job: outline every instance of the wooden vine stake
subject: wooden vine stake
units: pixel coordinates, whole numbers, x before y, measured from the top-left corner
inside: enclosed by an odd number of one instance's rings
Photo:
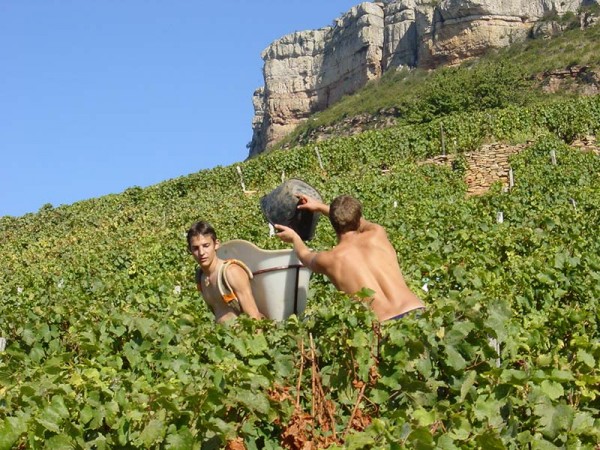
[[[509,187],[511,190],[514,186],[514,175],[512,167],[509,170]]]
[[[240,178],[241,186],[243,191],[246,192],[246,187],[243,178],[243,176],[241,168],[238,164],[236,167],[236,168]]]
[[[6,342],[7,344],[6,338],[2,337],[0,337],[0,352],[4,352],[6,347]]]
[[[237,164],[236,169],[239,175],[240,179],[241,186],[244,193],[245,194],[252,194],[256,192],[257,191],[252,191],[246,190],[246,187],[244,181],[241,167],[238,165]]]
[[[497,339],[492,337],[488,337],[488,341],[490,345],[495,351],[498,357],[496,360],[496,367],[500,367],[501,365],[501,361],[500,356],[501,354],[500,343]]]
[[[497,223],[503,223],[503,213],[504,212],[500,211],[498,212],[497,213],[497,219],[496,217]]]
[[[324,169],[322,159],[320,153],[317,146],[316,148],[315,146],[315,151],[319,165],[321,170],[324,171]]]
[[[556,153],[555,149],[552,149],[550,153],[552,164],[553,165],[557,165],[557,162]]]
[[[442,155],[445,156],[446,156],[445,142],[445,136],[444,132],[443,125],[444,124],[440,123],[440,137],[441,141]]]

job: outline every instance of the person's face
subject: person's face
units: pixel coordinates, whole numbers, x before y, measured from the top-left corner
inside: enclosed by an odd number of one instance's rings
[[[219,241],[214,241],[211,236],[205,235],[196,235],[191,238],[189,248],[192,255],[198,264],[203,268],[208,268],[216,258],[216,251],[219,247]]]

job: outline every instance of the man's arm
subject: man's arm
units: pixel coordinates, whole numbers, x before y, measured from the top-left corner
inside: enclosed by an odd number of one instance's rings
[[[292,243],[295,251],[298,257],[303,264],[314,272],[322,273],[321,267],[318,261],[319,252],[314,252],[310,250],[294,230],[285,226],[276,224],[274,229],[278,230],[277,236],[283,241],[288,243]]]
[[[258,309],[252,291],[248,275],[244,269],[235,264],[231,264],[227,269],[227,279],[237,298],[244,313],[248,314],[251,318],[260,319],[264,317]]]

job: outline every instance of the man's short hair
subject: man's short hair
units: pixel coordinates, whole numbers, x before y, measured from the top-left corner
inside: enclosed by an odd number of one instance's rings
[[[330,221],[337,234],[341,234],[350,231],[355,231],[359,229],[360,222],[362,215],[362,206],[360,202],[352,196],[346,195],[340,195],[331,202],[329,215]]]
[[[199,221],[194,223],[187,232],[187,237],[188,249],[190,246],[191,240],[193,237],[201,235],[206,236],[210,236],[215,243],[217,240],[217,235],[215,230],[211,224],[205,221]]]

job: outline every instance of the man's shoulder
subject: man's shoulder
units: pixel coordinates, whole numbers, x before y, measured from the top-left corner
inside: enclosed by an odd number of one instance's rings
[[[253,274],[249,267],[241,260],[233,259],[229,259],[223,261],[221,268],[221,275],[227,280],[234,284],[239,280],[247,280],[253,278]]]
[[[244,267],[236,262],[231,262],[233,263],[228,263],[224,266],[223,270],[224,272],[227,276],[231,276],[232,275],[237,276],[245,274],[249,276],[252,273]]]
[[[385,234],[385,229],[380,225],[376,223],[367,220],[363,217],[360,222],[359,229],[358,231],[362,234],[366,235],[384,232]]]
[[[385,232],[385,228],[381,225],[377,223],[373,222],[368,222],[367,220],[367,224],[365,228],[365,231],[376,232]]]
[[[336,247],[328,250],[323,250],[315,253],[312,257],[308,264],[308,268],[314,272],[322,273],[326,273],[328,268],[335,259],[337,254]]]
[[[363,241],[371,241],[376,242],[387,241],[388,237],[386,229],[382,226],[376,223],[370,222],[368,227],[361,231],[361,237]]]
[[[320,251],[316,253],[315,257],[319,257],[319,259],[324,259],[335,258],[336,254],[338,254],[340,251],[339,245],[336,246],[331,248],[332,249],[324,250]]]

